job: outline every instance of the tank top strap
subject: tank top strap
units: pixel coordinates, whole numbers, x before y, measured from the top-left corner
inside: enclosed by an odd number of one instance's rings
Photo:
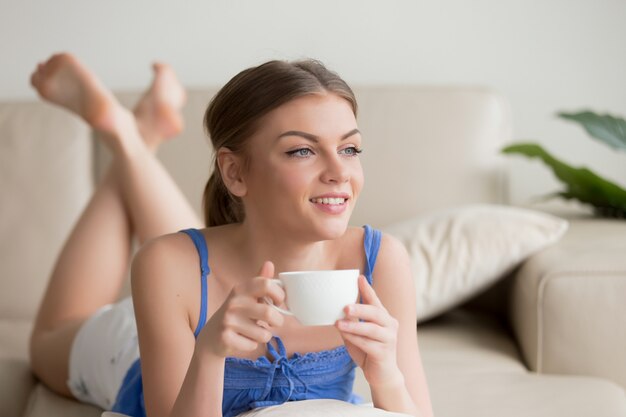
[[[180,232],[187,234],[192,240],[198,252],[200,260],[201,278],[201,304],[200,315],[197,326],[194,332],[194,336],[197,337],[206,321],[207,313],[207,306],[208,302],[207,295],[207,277],[210,273],[210,269],[208,263],[208,249],[204,235],[197,229],[189,229],[181,230]]]
[[[368,225],[364,225],[364,248],[366,257],[365,274],[364,274],[370,285],[373,285],[373,276],[372,276],[380,246],[382,234],[380,230],[375,229]]]

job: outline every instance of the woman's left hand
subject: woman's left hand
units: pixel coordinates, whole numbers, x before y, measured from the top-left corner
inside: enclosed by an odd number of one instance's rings
[[[369,384],[373,386],[397,382],[402,376],[398,366],[396,354],[397,350],[398,322],[395,318],[391,316],[363,275],[360,275],[358,280],[359,290],[363,304],[352,304],[344,307],[345,318],[337,321],[335,325],[342,337],[350,355],[357,365],[362,369]]]

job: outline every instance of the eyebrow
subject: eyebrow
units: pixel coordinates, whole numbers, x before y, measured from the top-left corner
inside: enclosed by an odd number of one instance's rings
[[[276,139],[277,140],[283,137],[288,136],[299,136],[313,142],[319,142],[319,137],[309,133],[300,131],[291,130],[283,133],[279,135]],[[361,132],[357,129],[353,129],[341,137],[341,140],[344,140],[351,136]]]

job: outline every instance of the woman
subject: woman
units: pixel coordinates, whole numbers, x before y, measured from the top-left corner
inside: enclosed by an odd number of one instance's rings
[[[115,156],[110,168],[71,234],[59,258],[41,306],[31,338],[31,363],[36,375],[56,392],[133,416],[231,416],[252,409],[293,401],[323,398],[359,402],[351,392],[355,366],[361,367],[369,384],[375,408],[415,415],[433,415],[417,345],[414,290],[406,251],[398,241],[371,228],[348,227],[348,221],[364,182],[359,157],[362,139],[356,123],[357,104],[346,82],[316,61],[272,61],[240,72],[219,91],[207,109],[204,122],[215,150],[214,170],[205,190],[205,229],[153,153],[160,143],[181,131],[184,92],[169,66],[155,64],[155,80],[132,113],[122,107],[89,70],[69,54],[59,54],[39,66],[31,82],[43,98],[77,114],[98,131]],[[279,306],[284,304],[284,291],[271,280],[281,270],[359,269],[365,273],[358,279],[362,303],[346,306],[346,317],[331,326],[306,327],[274,310],[263,300],[267,297]],[[132,297],[114,305],[128,265],[131,239],[135,235],[143,246],[132,262]]]

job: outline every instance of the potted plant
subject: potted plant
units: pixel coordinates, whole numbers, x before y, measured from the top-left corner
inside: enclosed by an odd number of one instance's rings
[[[519,154],[531,158],[539,158],[551,169],[555,175],[566,186],[565,190],[545,195],[543,199],[558,197],[577,200],[583,203],[592,205],[595,215],[605,217],[626,218],[626,191],[618,185],[599,176],[585,167],[572,167],[551,155],[539,145],[534,143],[517,143],[505,147],[500,151],[505,154]],[[626,121],[622,118],[609,115],[600,115],[590,111],[575,113],[558,113],[558,117],[578,123],[594,138],[618,151],[626,151]]]

